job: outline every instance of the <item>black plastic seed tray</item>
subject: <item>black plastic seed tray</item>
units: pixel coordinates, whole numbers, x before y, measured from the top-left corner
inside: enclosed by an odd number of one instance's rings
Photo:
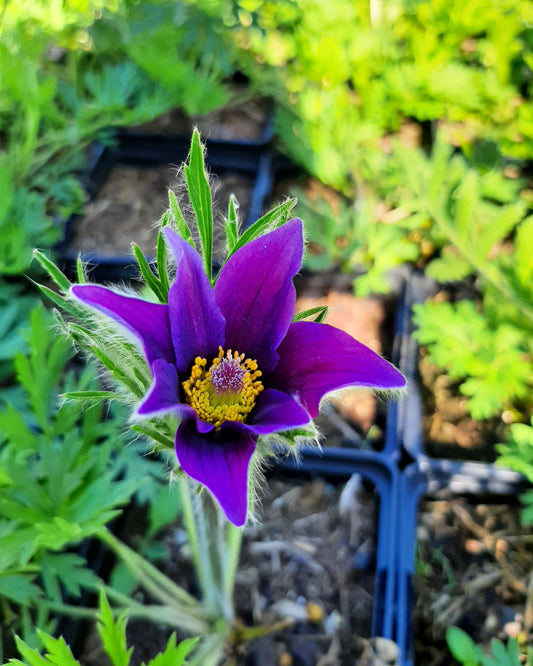
[[[82,176],[81,180],[90,201],[96,199],[102,187],[116,166],[132,166],[144,169],[151,169],[172,165],[179,165],[185,161],[188,155],[190,140],[161,141],[155,136],[145,140],[138,137],[122,137],[114,148],[104,147],[98,144],[91,148],[89,162],[89,168]],[[242,224],[246,228],[262,215],[265,200],[271,191],[273,178],[271,166],[272,156],[268,150],[241,153],[239,146],[208,146],[206,161],[209,171],[215,176],[237,175],[250,183],[251,195],[246,217]],[[94,280],[117,281],[135,278],[138,274],[135,259],[130,255],[106,255],[93,251],[74,249],[70,246],[77,226],[83,217],[79,215],[74,215],[66,222],[63,240],[57,248],[60,266],[70,275],[74,274],[76,261],[79,254],[91,267],[91,275]]]
[[[418,375],[418,346],[412,335],[413,329],[411,310],[414,303],[420,303],[436,292],[436,283],[415,272],[408,283],[405,294],[404,318],[400,366],[408,381],[408,394],[399,404],[398,425],[399,444],[403,460],[409,461],[400,472],[395,504],[398,517],[394,542],[395,555],[397,559],[394,639],[399,645],[401,656],[401,666],[412,666],[414,657],[412,618],[417,519],[420,502],[423,497],[443,494],[447,497],[474,496],[481,501],[496,500],[515,502],[520,492],[528,488],[528,484],[521,474],[494,464],[434,458],[425,454],[422,426],[422,403]]]
[[[303,449],[298,462],[286,457],[278,460],[276,471],[307,476],[320,475],[326,478],[346,478],[351,474],[359,474],[373,483],[380,501],[374,609],[372,628],[373,635],[391,639],[398,644],[400,652],[400,666],[413,666],[413,630],[412,626],[413,582],[415,571],[416,531],[419,506],[422,497],[445,493],[446,497],[473,496],[481,500],[494,499],[514,501],[519,493],[529,486],[520,474],[493,464],[431,458],[424,453],[422,429],[422,406],[416,370],[417,366],[418,347],[412,336],[411,306],[415,302],[421,302],[435,291],[435,284],[418,274],[414,274],[406,286],[403,299],[398,305],[394,346],[393,361],[399,365],[408,379],[407,395],[398,401],[389,403],[387,414],[386,441],[382,451],[343,448]]]
[[[331,449],[327,451],[327,457],[323,456],[325,452],[315,448],[303,448],[300,453],[298,459],[280,453],[275,466],[271,471],[272,475],[305,478],[314,478],[318,477],[335,482],[347,481],[353,474],[358,474],[364,479],[372,484],[379,499],[375,581],[372,626],[372,636],[393,637],[394,618],[395,574],[396,562],[392,540],[394,529],[398,474],[396,466],[380,453],[371,450]]]

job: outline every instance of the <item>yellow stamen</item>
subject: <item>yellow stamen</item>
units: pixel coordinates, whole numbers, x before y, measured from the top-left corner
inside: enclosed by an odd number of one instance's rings
[[[219,346],[219,355],[213,359],[211,366],[207,369],[207,360],[197,356],[191,371],[190,378],[182,383],[186,402],[195,409],[198,415],[203,421],[214,424],[216,430],[220,429],[221,424],[226,421],[244,422],[247,416],[253,408],[257,397],[264,387],[262,383],[258,378],[262,375],[255,360],[245,358],[244,354],[230,350],[226,352]]]

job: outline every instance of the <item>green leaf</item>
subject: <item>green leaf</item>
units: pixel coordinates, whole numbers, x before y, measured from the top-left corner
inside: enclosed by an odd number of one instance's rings
[[[27,605],[35,602],[41,594],[40,588],[32,583],[30,577],[20,574],[0,576],[0,595],[8,598],[23,605]]]
[[[14,659],[10,660],[9,664],[18,664],[33,666],[50,666],[50,662],[39,654],[40,653],[35,649],[30,648],[24,641],[17,636],[15,636],[15,640],[19,653],[25,660],[24,662]]]
[[[78,283],[83,284],[87,282],[85,274],[83,262],[80,256],[78,256],[76,262],[76,271]]]
[[[169,189],[168,193],[170,209],[179,235],[195,249],[195,245],[189,228],[187,225],[174,193],[173,191]]]
[[[149,528],[145,536],[149,539],[155,536],[159,530],[173,522],[178,515],[181,509],[180,494],[175,492],[174,488],[165,485],[158,487],[157,493],[151,499],[149,506]]]
[[[174,442],[163,434],[157,427],[150,425],[146,425],[136,424],[131,426],[131,430],[138,433],[142,434],[152,439],[163,446],[165,448],[174,450]]]
[[[40,630],[37,630],[38,635],[44,646],[47,651],[45,656],[49,663],[55,666],[79,666],[79,662],[74,658],[70,649],[66,644],[63,637],[55,638],[47,634]]]
[[[194,648],[198,642],[199,638],[191,638],[183,640],[176,647],[176,637],[174,633],[170,637],[168,643],[164,652],[159,654],[147,664],[150,666],[184,666],[186,658],[188,655]]]
[[[521,523],[524,525],[533,525],[533,491],[528,491],[520,494],[520,501],[524,507],[521,513]]]
[[[159,230],[157,240],[156,255],[157,269],[159,278],[163,291],[167,296],[165,302],[168,298],[169,282],[166,258],[166,247],[163,232]],[[163,217],[161,224],[162,228],[168,224],[169,213],[167,211]]]
[[[481,657],[481,650],[473,641],[467,633],[457,627],[449,627],[446,633],[446,640],[449,648],[455,659],[465,666],[479,666]]]
[[[121,561],[112,570],[110,583],[114,589],[125,595],[130,596],[137,584],[137,580],[125,562]]]
[[[443,283],[459,280],[462,280],[472,273],[473,269],[470,263],[460,255],[454,253],[451,248],[444,248],[440,257],[431,261],[426,268],[426,274],[431,278]]]
[[[56,284],[63,292],[68,292],[71,286],[71,283],[61,270],[44,254],[38,250],[34,250],[33,256]]]
[[[127,375],[125,371],[117,365],[110,355],[109,355],[99,347],[95,345],[91,345],[91,350],[102,364],[109,370],[115,379],[124,384],[136,397],[141,398],[144,394],[144,390],[134,379]]]
[[[323,323],[327,315],[328,310],[328,306],[317,306],[296,314],[293,317],[292,322],[301,321],[313,317],[313,315],[317,315],[311,320],[314,322]]]
[[[77,400],[90,402],[95,401],[100,402],[106,400],[110,400],[120,398],[115,392],[102,390],[100,391],[94,390],[92,391],[75,391],[62,393],[61,397],[66,400]]]
[[[153,273],[142,251],[138,245],[132,244],[133,253],[137,261],[141,273],[147,285],[152,291],[161,303],[167,303],[167,295],[159,279]]]
[[[277,206],[260,218],[241,234],[231,253],[235,253],[239,249],[249,242],[265,233],[271,228],[276,228],[283,225],[287,220],[290,213],[297,203],[297,199],[290,199]]]
[[[127,622],[125,613],[121,614],[115,621],[109,604],[103,591],[101,591],[100,598],[98,620],[97,628],[103,643],[105,651],[111,659],[114,666],[128,666],[133,648],[127,648],[126,639],[126,626]]]
[[[195,215],[201,242],[204,267],[207,276],[211,281],[212,267],[213,225],[212,198],[211,191],[205,169],[204,156],[204,150],[200,140],[199,132],[194,129],[188,163],[184,167],[184,173],[189,196]]]
[[[478,175],[474,170],[469,170],[458,187],[456,195],[455,220],[455,225],[463,239],[468,239],[469,231],[472,230],[472,223],[475,218],[477,205],[480,199]]]
[[[40,533],[38,541],[43,548],[59,550],[69,544],[74,544],[78,543],[86,537],[90,535],[90,533],[85,532],[82,526],[76,522],[71,522],[56,515],[53,520],[45,522],[37,523],[35,526]]]
[[[21,450],[36,450],[39,445],[39,438],[31,428],[27,424],[22,414],[11,405],[7,405],[6,409],[0,412],[0,431],[4,437],[8,439],[10,443]]]
[[[512,204],[486,209],[485,218],[476,239],[476,252],[485,260],[492,249],[499,241],[504,241],[522,219],[525,211],[525,204],[520,201]]]
[[[237,219],[237,212],[239,205],[234,194],[231,194],[228,206],[228,215],[225,221],[225,229],[227,244],[228,254],[231,254],[237,242],[238,236]]]
[[[38,549],[38,530],[35,526],[27,527],[20,527],[12,523],[6,524],[3,520],[4,524],[0,532],[1,536],[0,563],[0,571],[4,570],[13,565],[18,566],[25,566]]]
[[[501,641],[494,639],[491,642],[491,647],[492,655],[483,655],[482,660],[482,666],[521,666],[519,646],[517,639],[511,638],[505,646]]]
[[[507,441],[503,444],[498,444],[496,448],[500,454],[497,463],[504,466],[509,467],[521,473],[528,478],[531,483],[533,483],[533,416],[532,419],[532,425],[521,423],[515,423],[511,425],[507,434]]]
[[[66,298],[58,294],[48,287],[47,286],[38,284],[37,286],[43,295],[49,299],[56,305],[61,308],[66,310],[71,311],[72,314],[76,314],[76,310],[68,308],[68,302]]]
[[[67,592],[72,596],[79,597],[81,593],[81,588],[96,589],[99,582],[98,577],[88,568],[84,559],[73,553],[45,553],[41,559],[42,573],[45,589],[49,597],[59,601],[61,598],[61,593],[59,583],[64,586]]]

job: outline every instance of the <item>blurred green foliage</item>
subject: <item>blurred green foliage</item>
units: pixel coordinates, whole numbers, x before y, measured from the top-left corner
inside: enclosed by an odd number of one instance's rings
[[[72,550],[88,537],[95,535],[119,513],[121,507],[135,496],[136,502],[147,507],[147,531],[142,542],[142,550],[152,556],[162,556],[164,547],[154,548],[153,537],[163,527],[175,519],[180,507],[177,494],[170,489],[163,463],[146,455],[144,443],[128,441],[122,433],[125,415],[115,408],[107,410],[101,400],[86,401],[82,410],[78,401],[65,398],[70,395],[99,393],[96,373],[92,367],[75,368],[71,363],[74,352],[67,340],[57,333],[54,317],[40,306],[31,311],[29,326],[26,331],[27,350],[13,355],[20,393],[17,403],[8,402],[0,408],[0,531],[2,542],[0,553],[0,660],[2,656],[2,636],[15,629],[32,645],[38,644],[35,628],[53,629],[51,610],[63,604],[67,597],[79,598],[83,589],[95,590],[102,582],[81,556]]]
[[[311,188],[297,193],[311,246],[305,261],[312,270],[364,268],[365,273],[355,279],[354,288],[359,295],[388,290],[387,272],[407,260],[444,284],[468,279],[478,292],[477,303],[431,303],[417,308],[418,339],[428,346],[431,358],[460,382],[472,415],[479,420],[504,413],[507,419],[527,422],[532,411],[533,351],[530,343],[533,323],[532,192],[528,162],[533,156],[533,6],[525,0],[497,0],[488,6],[481,0],[467,3],[439,0],[297,1],[238,1],[237,20],[231,25],[237,43],[254,58],[244,61],[247,72],[278,100],[276,127],[284,151],[337,194],[316,195]]]
[[[282,2],[239,2],[241,29],[236,31],[238,43],[255,55],[257,60],[275,66],[277,77],[269,79],[282,103],[278,117],[278,129],[288,151],[299,161],[304,160],[310,171],[324,182],[346,189],[352,180],[371,175],[376,142],[387,133],[398,131],[406,119],[443,124],[456,144],[470,148],[476,139],[486,138],[500,141],[504,153],[522,157],[531,156],[533,145],[532,109],[528,99],[531,83],[533,32],[531,26],[533,8],[527,0],[499,0],[488,7],[483,0],[475,0],[466,6],[459,1],[427,0],[358,1],[286,0]]]
[[[449,648],[454,658],[464,666],[520,666],[523,662],[520,655],[520,646],[519,641],[515,638],[510,638],[506,644],[496,638],[492,640],[490,646],[490,654],[485,654],[481,647],[475,643],[466,632],[457,627],[450,627],[446,634],[446,640]],[[532,663],[529,659],[527,663]]]
[[[115,618],[104,592],[100,591],[100,599],[97,628],[102,646],[102,653],[106,654],[113,666],[128,666],[131,661],[133,648],[128,648],[126,632],[127,620],[126,615],[122,614]],[[17,636],[15,639],[18,651],[23,660],[11,659],[6,664],[14,666],[80,666],[80,662],[74,657],[71,650],[62,637],[57,638],[43,631],[37,631],[39,641],[45,649],[45,655],[32,648]],[[186,657],[198,642],[197,638],[185,639],[177,644],[175,633],[171,634],[165,649],[148,662],[147,666],[184,666],[188,663]],[[140,666],[146,666],[144,661]]]

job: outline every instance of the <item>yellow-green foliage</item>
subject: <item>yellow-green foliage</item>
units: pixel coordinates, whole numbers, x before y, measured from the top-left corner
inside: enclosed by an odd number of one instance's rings
[[[347,0],[302,0],[298,2],[237,2],[239,23],[234,28],[238,43],[255,56],[260,65],[258,79],[264,75],[264,64],[276,67],[276,77],[285,94],[285,108],[279,113],[279,129],[290,153],[305,163],[322,180],[337,187],[347,187],[350,178],[364,176],[365,150],[376,147],[376,139],[399,128],[405,117],[421,121],[444,120],[455,143],[468,146],[475,138],[488,137],[501,141],[505,153],[527,158],[533,152],[533,112],[528,97],[533,56],[531,51],[533,6],[525,0],[497,0],[489,5],[482,0],[469,2],[434,0],[351,1]]]

